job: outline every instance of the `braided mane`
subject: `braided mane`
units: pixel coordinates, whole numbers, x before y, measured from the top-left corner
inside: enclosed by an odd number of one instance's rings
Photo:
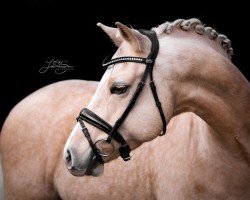
[[[178,19],[172,22],[166,22],[153,29],[158,35],[165,33],[170,35],[173,31],[173,30],[178,28],[179,29],[184,31],[193,30],[198,34],[201,35],[205,35],[212,40],[219,43],[224,50],[227,54],[230,60],[233,54],[233,49],[231,46],[231,42],[225,35],[217,33],[218,32],[214,29],[210,27],[208,27],[202,24],[200,20],[195,18],[192,18],[187,20],[182,19]]]

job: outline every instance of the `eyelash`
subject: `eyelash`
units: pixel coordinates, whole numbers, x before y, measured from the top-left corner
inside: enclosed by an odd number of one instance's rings
[[[129,85],[124,85],[114,84],[110,89],[111,94],[115,94],[120,95],[126,93],[129,87]]]

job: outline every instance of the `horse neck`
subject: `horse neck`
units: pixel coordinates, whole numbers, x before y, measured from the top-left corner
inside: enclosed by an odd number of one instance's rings
[[[250,109],[249,105],[250,99],[250,88],[249,83],[246,79],[234,65],[227,58],[216,51],[206,48],[201,47],[198,52],[192,52],[192,46],[188,50],[183,52],[189,52],[181,58],[185,59],[185,63],[181,63],[179,54],[175,59],[178,66],[174,66],[174,70],[179,72],[171,73],[170,77],[168,67],[165,67],[166,73],[161,72],[161,76],[165,75],[164,79],[168,80],[165,86],[170,85],[173,96],[173,115],[189,111],[193,112],[203,119],[212,129],[216,133],[223,138],[229,138],[245,144],[246,149],[250,140]],[[165,61],[169,64],[169,58]],[[172,77],[178,77],[174,81]],[[250,147],[248,147],[248,151],[250,154]],[[195,59],[193,55],[198,55]],[[171,66],[175,63],[171,61]]]

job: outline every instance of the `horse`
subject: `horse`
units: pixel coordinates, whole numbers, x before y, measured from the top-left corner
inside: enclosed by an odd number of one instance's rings
[[[80,109],[88,104],[98,84],[94,82],[79,81],[65,81],[47,86],[27,97],[12,110],[5,122],[1,132],[1,146],[5,191],[5,199],[202,199],[215,198],[246,199],[249,195],[249,169],[247,163],[247,149],[241,149],[247,144],[242,140],[244,135],[238,133],[233,140],[238,144],[236,149],[225,148],[230,144],[226,139],[213,130],[213,126],[189,110],[184,110],[174,113],[167,127],[167,134],[163,137],[157,137],[149,142],[145,142],[131,152],[132,158],[130,162],[125,163],[119,158],[105,164],[105,169],[102,175],[97,177],[85,176],[81,178],[70,175],[61,157],[63,154],[67,167],[69,159],[66,160],[67,149],[78,141],[83,151],[88,145],[84,136],[79,134],[79,124],[73,130],[63,153],[63,148],[74,124],[74,120]],[[161,26],[163,31],[170,37],[176,37],[176,42],[182,42],[181,37],[193,36],[197,30],[202,34],[202,27],[191,20],[186,20],[175,26],[171,23],[165,23]],[[244,89],[238,90],[234,84],[232,90],[242,95],[237,96],[237,103],[242,97],[249,84],[240,73],[233,67],[231,75],[238,77],[238,87]],[[211,38],[216,32],[204,27],[204,35],[196,38],[208,37],[203,40],[213,46],[223,36],[219,35],[212,42]],[[181,98],[186,89],[191,89],[191,84],[187,83],[186,87],[181,90],[175,97]],[[242,114],[238,109],[237,120],[243,119],[243,123],[250,118],[238,118],[240,114],[248,115],[246,108]],[[162,95],[158,88],[159,83],[165,80],[155,79],[160,100]],[[94,140],[93,129],[87,123],[86,124]],[[97,24],[107,30],[118,30]],[[230,51],[227,40],[224,45]],[[175,83],[180,87],[182,79]],[[138,124],[142,130],[148,128]],[[158,33],[163,40],[165,35]],[[244,104],[236,104],[241,108]],[[161,119],[157,115],[156,122]],[[123,135],[125,131],[118,130]],[[245,95],[246,101],[250,97]],[[218,104],[213,111],[219,108]],[[169,29],[167,24],[172,25]],[[179,59],[183,58],[181,53]],[[145,88],[142,94],[145,95]],[[139,101],[136,107],[140,106]],[[131,142],[127,143],[132,147]],[[177,36],[173,32],[178,32]],[[183,101],[178,103],[188,103]]]
[[[166,135],[166,141],[157,143],[149,153],[140,155],[140,162],[144,163],[143,171],[149,170],[152,174],[145,176],[150,179],[149,186],[156,199],[250,199],[250,191],[250,84],[231,61],[233,51],[230,41],[226,36],[219,34],[210,27],[206,27],[197,19],[184,20],[180,19],[171,23],[167,22],[150,31],[132,29],[121,23],[117,22],[115,28],[98,23],[97,25],[105,31],[118,48],[110,61],[104,62],[102,66],[108,66],[93,97],[87,107],[82,110],[77,118],[77,122],[65,145],[63,157],[69,172],[76,176],[88,176],[105,177],[109,182],[108,170],[117,170],[108,168],[104,171],[104,165],[111,162],[120,156],[126,161],[130,160],[129,153],[145,143],[150,143],[165,132],[165,125],[174,117],[185,112],[192,112],[203,120],[196,121],[188,117],[185,122],[192,128],[195,122],[195,130],[188,128],[181,122],[175,122],[175,126],[186,128],[178,133],[174,131]],[[180,133],[185,131],[185,136]]]

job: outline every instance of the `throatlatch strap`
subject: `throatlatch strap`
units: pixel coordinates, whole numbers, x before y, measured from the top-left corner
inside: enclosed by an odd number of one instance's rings
[[[160,114],[160,115],[162,122],[163,126],[163,130],[161,134],[158,136],[162,136],[166,134],[166,127],[167,125],[164,113],[162,108],[161,103],[159,100],[159,98],[157,94],[156,87],[153,80],[150,82],[150,86],[155,102],[157,107]]]

